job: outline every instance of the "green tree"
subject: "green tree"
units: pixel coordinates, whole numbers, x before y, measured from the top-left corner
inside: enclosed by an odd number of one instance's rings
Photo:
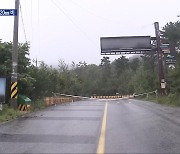
[[[172,55],[176,56],[176,68],[173,70],[167,69],[170,70],[166,73],[168,73],[167,78],[168,76],[167,82],[168,80],[168,86],[170,90],[170,92],[175,93],[180,93],[180,86],[179,88],[180,82],[180,70],[179,72],[180,64],[180,56],[178,52],[178,51],[180,48],[180,22],[178,21],[176,22],[170,22],[165,25],[162,29],[161,33],[163,41],[163,42],[171,44],[170,45],[170,50]]]
[[[0,72],[1,76],[9,76],[11,75],[12,65],[12,58],[11,54],[12,48],[12,43],[10,42],[4,42],[0,41]]]
[[[175,50],[176,48],[180,49],[180,23],[178,20],[177,22],[173,22],[175,23],[171,22],[167,23],[162,29],[161,34],[163,41],[163,42],[168,43],[170,44],[171,52],[175,52],[177,50]]]
[[[129,62],[129,65],[131,69],[135,72],[136,72],[140,64],[140,60],[138,58],[134,58],[133,60]]]
[[[114,63],[115,67],[115,69],[118,77],[123,71],[125,71],[127,68],[128,70],[129,64],[128,62],[130,61],[124,56],[119,57],[121,58],[116,59]]]
[[[18,80],[19,80],[18,84],[19,94],[24,94],[28,95],[31,90],[32,92],[32,87],[34,80],[30,75],[29,77],[29,73],[30,59],[28,58],[29,54],[29,44],[27,43],[19,43],[18,46]],[[4,42],[0,41],[0,72],[1,76],[11,76],[12,68],[12,42]]]

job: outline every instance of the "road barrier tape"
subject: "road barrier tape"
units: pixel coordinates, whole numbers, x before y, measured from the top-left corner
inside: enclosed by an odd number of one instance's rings
[[[11,85],[11,98],[16,99],[17,99],[18,95],[18,92],[17,81],[16,82],[12,82]]]
[[[119,96],[91,96],[91,98],[102,99],[115,99],[124,97],[125,96],[121,96],[117,95]]]

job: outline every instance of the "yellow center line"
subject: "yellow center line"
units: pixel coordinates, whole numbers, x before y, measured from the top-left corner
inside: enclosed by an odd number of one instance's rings
[[[104,154],[105,145],[105,141],[106,127],[107,112],[107,104],[106,102],[104,110],[104,114],[102,123],[101,132],[100,136],[97,150],[97,154]]]

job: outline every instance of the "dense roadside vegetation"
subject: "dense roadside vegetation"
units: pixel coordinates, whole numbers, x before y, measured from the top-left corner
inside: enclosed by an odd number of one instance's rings
[[[75,95],[89,96],[94,95],[116,95],[117,92],[121,95],[142,93],[157,90],[159,89],[159,83],[157,74],[157,67],[158,67],[156,54],[152,53],[141,55],[141,57],[136,57],[129,59],[123,56],[116,57],[118,58],[111,62],[108,57],[103,57],[101,60],[101,64],[97,65],[93,64],[88,64],[85,62],[74,63],[73,61],[71,65],[66,64],[63,60],[59,60],[59,64],[57,68],[53,68],[52,66],[49,66],[43,62],[40,62],[36,67],[33,62],[32,64],[28,58],[30,45],[27,43],[19,43],[19,63],[18,67],[19,75],[19,94],[25,95],[29,97],[34,101],[42,98],[46,96],[51,96],[53,92],[63,93]],[[166,64],[165,68],[167,83],[167,95],[165,101],[168,101],[171,105],[171,103],[175,103],[176,105],[180,105],[179,99],[180,97],[180,55],[177,51],[180,46],[180,21],[167,23],[161,30],[162,38],[163,43],[171,43],[171,50],[176,56],[176,60],[177,60],[175,69],[171,69]],[[12,43],[0,41],[0,72],[1,76],[11,76],[11,59]],[[165,97],[161,98],[164,99]]]

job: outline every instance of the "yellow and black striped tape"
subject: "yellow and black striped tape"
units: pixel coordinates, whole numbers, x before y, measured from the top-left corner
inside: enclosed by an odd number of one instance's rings
[[[17,99],[18,93],[17,80],[16,82],[12,82],[11,85],[11,98]]]
[[[91,96],[91,98],[104,99],[111,99],[122,98],[124,96]]]

